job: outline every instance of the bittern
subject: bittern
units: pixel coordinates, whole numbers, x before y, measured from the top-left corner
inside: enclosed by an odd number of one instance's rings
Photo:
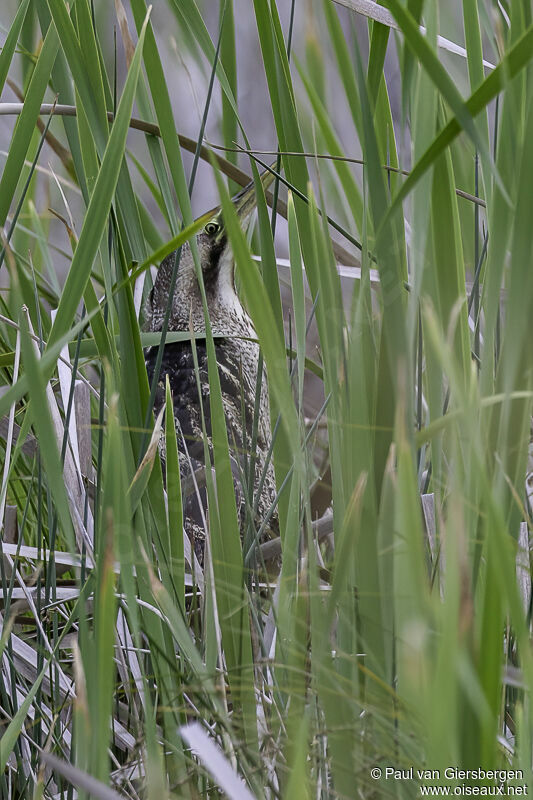
[[[254,326],[236,291],[234,255],[226,234],[222,214],[218,207],[196,238],[210,321],[213,334],[229,445],[236,502],[242,540],[248,524],[253,534],[267,518],[264,539],[277,534],[277,515],[270,510],[276,494],[274,474],[269,453],[271,434],[266,374],[258,375],[259,347]],[[190,340],[165,344],[154,409],[157,414],[165,401],[165,385],[167,374],[171,390],[182,480],[205,469],[204,431],[202,425],[202,408],[208,447],[211,452],[210,389],[203,303],[190,244],[186,243],[182,247],[177,266],[177,276],[170,308],[169,331],[195,332],[198,336],[192,345]],[[174,252],[161,263],[145,308],[145,329],[156,332],[162,329],[178,252]],[[183,500],[184,527],[199,560],[203,565],[208,512],[205,488],[189,489]],[[232,199],[244,231],[248,228],[256,203],[252,183]],[[153,379],[158,349],[155,345],[146,351],[145,358],[149,379]],[[197,348],[198,377],[195,368],[192,346]],[[199,380],[202,403],[199,396],[197,376]]]

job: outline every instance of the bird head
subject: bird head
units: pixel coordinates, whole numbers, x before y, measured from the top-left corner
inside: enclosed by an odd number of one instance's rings
[[[207,218],[206,224],[195,237],[211,321],[217,329],[229,315],[243,311],[235,286],[235,269],[233,253],[226,234],[221,208],[217,207],[203,216]],[[170,311],[169,330],[189,330],[191,317],[195,330],[203,329],[205,324],[201,294],[190,242],[186,242],[181,249],[175,286]],[[161,330],[167,306],[178,250],[168,256],[160,265],[155,282],[145,306],[145,328],[151,331]],[[255,188],[252,181],[231,199],[233,203],[244,231],[248,229],[256,204]],[[267,172],[260,177],[265,188],[272,182],[272,173]]]

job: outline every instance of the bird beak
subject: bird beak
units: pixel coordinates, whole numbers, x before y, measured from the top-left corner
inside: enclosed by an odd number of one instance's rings
[[[246,230],[256,206],[257,199],[253,180],[240,190],[232,199],[236,211],[243,229]],[[274,173],[269,170],[265,170],[260,176],[260,179],[265,192],[275,179]],[[207,220],[221,215],[221,208],[219,206],[201,216]]]
[[[254,182],[253,180],[235,195],[232,199],[234,205],[240,221],[243,228],[246,229],[252,214],[256,207],[257,199]],[[265,192],[273,181],[276,176],[270,170],[266,170],[259,176]]]

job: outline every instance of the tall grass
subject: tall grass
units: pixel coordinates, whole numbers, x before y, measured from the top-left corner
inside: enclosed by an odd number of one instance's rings
[[[276,129],[273,191],[265,193],[259,174],[274,156],[253,152],[254,141],[239,119],[237,7],[222,0],[210,34],[197,4],[174,0],[165,5],[191,60],[212,77],[204,108],[204,123],[215,92],[222,95],[221,142],[228,152],[210,150],[181,136],[159,50],[168,32],[154,28],[144,0],[116,1],[118,48],[109,52],[98,3],[21,0],[0,52],[0,90],[9,78],[24,93],[0,176],[2,291],[0,295],[0,620],[0,797],[11,798],[216,797],[415,798],[421,784],[493,786],[495,781],[445,777],[445,769],[522,770],[509,784],[532,789],[533,663],[530,642],[530,566],[531,478],[527,481],[533,387],[533,233],[530,197],[533,180],[533,21],[528,0],[512,0],[488,7],[470,0],[442,5],[388,0],[385,8],[353,0],[280,3],[255,0],[248,10],[266,80],[264,114]],[[211,542],[202,571],[181,526],[183,497],[192,487],[180,484],[176,435],[170,414],[155,421],[142,348],[190,336],[163,331],[162,337],[142,331],[142,299],[150,291],[153,267],[197,232],[190,197],[199,157],[211,166],[235,258],[242,297],[254,322],[268,376],[281,539],[258,547],[258,531],[249,530],[241,547],[213,337],[206,318],[214,469],[205,469]],[[253,178],[258,198],[256,250],[242,231],[230,199],[237,186]],[[288,262],[277,264],[273,233],[287,217]],[[256,563],[280,551],[281,572],[270,579]],[[339,130],[329,88],[334,87],[350,129]],[[52,236],[48,205],[64,222],[65,237]],[[183,146],[196,153],[192,179],[182,161]],[[130,153],[127,142],[144,135],[147,147]],[[59,99],[50,118],[41,106]],[[431,780],[416,778],[421,769],[434,770]],[[397,65],[393,97],[390,64]]]

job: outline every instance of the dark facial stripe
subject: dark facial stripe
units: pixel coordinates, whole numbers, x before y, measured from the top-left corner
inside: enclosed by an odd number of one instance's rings
[[[214,271],[218,269],[220,258],[222,253],[226,246],[227,242],[227,237],[223,234],[218,241],[213,241],[209,253],[209,270]]]

